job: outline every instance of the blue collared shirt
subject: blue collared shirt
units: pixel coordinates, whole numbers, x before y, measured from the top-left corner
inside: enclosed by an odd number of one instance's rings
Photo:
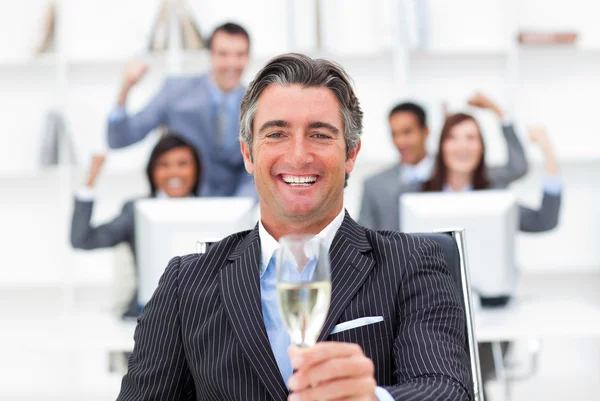
[[[224,102],[226,113],[225,139],[224,143],[228,150],[234,146],[238,145],[237,141],[239,136],[238,127],[238,111],[241,99],[245,91],[238,89],[225,93],[219,89],[211,76],[208,81],[208,86],[211,99],[211,116],[216,119],[220,103]],[[111,111],[108,118],[109,123],[116,123],[121,121],[127,117],[127,111],[125,107],[116,106]]]
[[[428,180],[431,176],[435,163],[435,159],[432,155],[428,155],[416,165],[402,164],[402,167],[400,176],[400,180],[402,184],[418,183],[422,183]]]
[[[209,79],[209,88],[212,107],[211,114],[216,121],[219,106],[223,103],[224,105],[226,114],[224,147],[228,150],[235,146],[239,147],[238,139],[239,135],[238,122],[238,111],[243,93],[236,89],[227,93],[218,88],[212,76]]]
[[[262,312],[266,330],[276,361],[286,385],[293,371],[288,352],[290,340],[279,311],[276,288],[277,275],[274,255],[278,247],[278,243],[266,230],[261,222],[259,222],[259,232],[261,243],[260,279],[261,299]],[[322,238],[327,249],[331,246],[333,239],[344,219],[345,212],[343,208],[336,218],[317,236]],[[375,394],[379,401],[393,401],[393,397],[383,388],[377,386]]]

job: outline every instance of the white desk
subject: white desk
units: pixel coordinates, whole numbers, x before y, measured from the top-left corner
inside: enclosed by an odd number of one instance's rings
[[[559,297],[554,298],[525,298],[510,302],[506,307],[500,308],[475,310],[476,335],[479,342],[498,342],[532,338],[565,337],[573,338],[590,337],[600,337],[600,307],[583,300]],[[28,348],[43,347],[50,343],[57,349],[73,349],[100,348],[115,351],[130,351],[133,346],[133,335],[136,323],[132,321],[124,321],[117,317],[105,314],[93,314],[91,315],[70,316],[57,319],[44,319],[23,321],[15,320],[4,321],[0,344]]]
[[[123,321],[118,317],[105,314],[70,316],[58,319],[41,319],[33,321],[23,321],[17,320],[3,321],[3,329],[0,333],[0,350],[10,348],[14,350],[37,350],[46,349],[63,350],[82,354],[87,362],[81,368],[80,382],[92,385],[107,372],[109,352],[120,351],[130,351],[133,347],[133,335],[136,325],[135,321]],[[475,322],[478,341],[498,343],[502,342],[535,338],[563,337],[570,338],[593,337],[600,338],[600,307],[582,300],[563,298],[541,298],[529,299],[525,298],[512,302],[504,308],[477,310]],[[107,376],[105,380],[98,382],[99,388],[118,388],[120,378]],[[72,363],[81,363],[79,358]]]
[[[600,338],[600,307],[589,302],[580,299],[555,297],[539,298],[529,298],[525,297],[512,300],[504,307],[479,309],[475,310],[475,329],[478,342],[491,342],[492,346],[497,377],[502,384],[502,400],[509,401],[509,379],[502,355],[500,343],[521,340],[535,339],[540,341],[546,338],[555,338],[560,337],[574,339],[585,337],[591,337]]]
[[[476,335],[479,342],[488,342],[511,341],[535,337],[539,338],[558,337],[600,337],[600,307],[584,300],[568,298],[551,297],[553,298],[524,298],[513,300],[504,308],[490,308],[475,310]]]

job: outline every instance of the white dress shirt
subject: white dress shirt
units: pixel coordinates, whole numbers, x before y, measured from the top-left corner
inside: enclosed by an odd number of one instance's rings
[[[435,162],[435,158],[430,155],[426,155],[425,158],[415,165],[402,164],[401,174],[400,179],[402,184],[408,184],[417,182],[420,183],[427,181],[431,176],[434,166]]]

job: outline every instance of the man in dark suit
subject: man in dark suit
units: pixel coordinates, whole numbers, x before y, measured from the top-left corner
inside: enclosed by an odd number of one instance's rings
[[[133,115],[127,114],[126,103],[130,91],[145,74],[148,66],[135,60],[126,66],[123,85],[115,108],[108,117],[108,143],[111,148],[122,148],[138,142],[145,138],[148,133],[162,125],[175,132],[194,145],[199,153],[204,165],[200,195],[213,196],[256,196],[252,178],[245,170],[238,143],[239,125],[239,105],[245,90],[241,83],[241,77],[249,60],[250,39],[245,29],[237,24],[227,23],[216,28],[209,41],[211,70],[208,74],[167,78],[159,91],[145,108]]]
[[[246,92],[241,105],[241,148],[247,171],[253,174],[259,196],[261,219],[254,230],[234,234],[210,247],[205,254],[172,258],[152,298],[142,313],[135,334],[135,346],[118,400],[331,400],[344,399],[377,400],[471,400],[469,368],[464,343],[464,312],[438,245],[397,232],[376,232],[357,225],[343,209],[344,186],[359,153],[363,114],[346,74],[337,64],[291,53],[271,60],[259,73]],[[330,308],[316,346],[301,350],[287,346],[290,342],[277,309],[273,256],[281,236],[296,232],[320,236],[330,252],[332,291]]]

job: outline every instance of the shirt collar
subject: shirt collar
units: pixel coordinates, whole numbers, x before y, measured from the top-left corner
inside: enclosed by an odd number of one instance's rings
[[[402,170],[401,179],[403,183],[423,182],[429,179],[433,170],[434,165],[435,161],[434,157],[430,155],[426,155],[425,158],[415,165],[402,164]]]
[[[443,192],[469,192],[473,190],[473,186],[470,184],[466,186],[466,187],[459,191],[456,191],[451,188],[448,184],[444,184],[443,188]]]
[[[208,86],[211,98],[213,104],[218,106],[221,102],[225,101],[228,105],[235,100],[235,96],[241,87],[241,85],[233,90],[229,92],[223,92],[217,85],[212,74],[208,78]]]
[[[276,250],[279,248],[279,244],[265,229],[262,221],[259,221],[259,236],[261,244],[261,254],[260,277],[264,274],[271,258]],[[343,207],[339,214],[319,233],[315,236],[320,238],[327,249],[330,248],[336,234],[343,222],[345,215],[345,211]]]
[[[158,188],[155,193],[155,198],[160,199],[167,199],[171,198],[167,193],[162,190],[158,190]],[[192,197],[193,195],[191,194],[189,195],[185,196],[187,197]]]

